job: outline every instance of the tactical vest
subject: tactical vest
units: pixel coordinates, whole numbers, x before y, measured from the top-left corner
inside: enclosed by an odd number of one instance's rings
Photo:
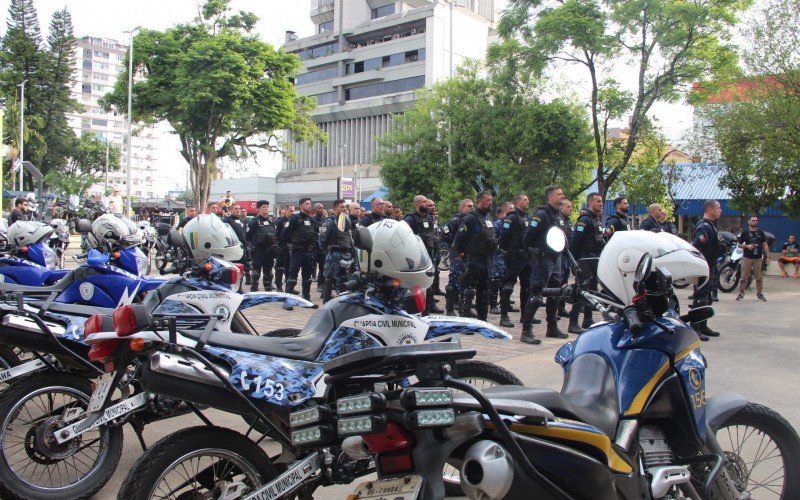
[[[291,234],[291,241],[293,245],[304,246],[310,246],[314,243],[316,231],[316,226],[311,217],[304,215],[299,215],[297,218],[298,224]]]
[[[453,243],[456,233],[463,218],[465,214],[458,213],[452,217],[450,221],[443,227],[442,233],[441,240],[450,245]]]
[[[277,229],[273,221],[269,218],[263,218],[260,216],[256,217],[257,222],[256,233],[253,237],[253,243],[257,246],[269,246],[275,243],[277,236]]]
[[[497,248],[497,240],[495,234],[495,229],[487,213],[481,217],[480,211],[476,210],[466,216],[463,223],[467,224],[470,217],[473,218],[475,223],[480,230],[478,234],[471,234],[469,239],[464,247],[464,252],[470,254],[481,256],[490,256]]]
[[[415,233],[420,236],[423,243],[430,253],[435,247],[435,234],[436,230],[435,223],[429,215],[424,217],[415,212],[411,214],[411,216],[415,223],[416,228]]]
[[[586,226],[586,230],[588,238],[584,241],[581,257],[596,256],[600,254],[605,244],[604,231],[597,218],[591,213],[581,216],[579,220],[585,222]]]
[[[509,227],[508,246],[508,251],[515,251],[524,248],[524,239],[530,223],[530,219],[527,213],[517,209],[513,212],[516,216],[516,223]]]
[[[708,238],[704,244],[700,247],[698,249],[703,255],[708,263],[715,263],[719,255],[719,238],[717,229],[715,224],[703,217],[696,225],[694,229],[694,234],[697,234],[700,229],[707,227],[708,229]]]
[[[563,219],[561,217],[559,212],[548,205],[538,207],[535,214],[540,220],[537,225],[538,234],[534,243],[533,247],[546,253],[549,255],[553,255],[552,251],[546,243],[546,235],[551,226],[557,226],[564,229]]]
[[[352,248],[352,242],[349,231],[351,227],[349,217],[347,217],[344,231],[339,230],[336,219],[337,218],[331,219],[331,224],[326,224],[326,227],[329,227],[331,232],[328,236],[327,244],[329,248],[334,248],[338,250],[348,250]]]

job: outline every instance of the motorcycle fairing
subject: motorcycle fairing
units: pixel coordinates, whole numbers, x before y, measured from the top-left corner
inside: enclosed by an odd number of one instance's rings
[[[283,292],[248,292],[243,295],[243,299],[238,310],[242,310],[265,303],[282,303],[287,307],[296,307],[310,308],[315,307],[313,303],[299,296]]]
[[[696,431],[702,442],[705,442],[707,431],[707,413],[705,383],[705,364],[703,356],[699,348],[694,348],[687,354],[680,359],[676,359],[675,366],[680,376],[687,400],[688,408],[690,408]]]
[[[348,327],[378,336],[388,345],[416,344],[425,341],[428,330],[428,324],[416,317],[408,315],[403,316],[396,314],[392,315],[386,314],[371,314],[350,319],[341,323],[341,327]]]
[[[450,316],[430,315],[420,319],[428,323],[429,327],[426,339],[430,339],[446,335],[461,334],[470,335],[479,334],[485,338],[510,340],[513,337],[503,329],[484,321],[472,318],[466,318]]]
[[[28,246],[28,256],[31,261],[44,267],[47,267],[48,260],[48,256],[51,256],[53,254],[53,250],[49,246],[42,242],[38,242]]]
[[[59,280],[70,271],[65,269],[55,270],[48,269],[33,262],[16,257],[0,257],[0,283],[7,283],[24,285],[29,286],[51,285]]]
[[[170,296],[157,307],[153,314],[214,314],[219,316],[214,330],[224,333],[231,333],[231,321],[244,296],[233,292],[229,289],[222,290],[207,290],[201,289],[179,293]]]
[[[317,358],[317,362],[324,363],[340,355],[350,352],[377,347],[382,347],[383,345],[380,341],[370,334],[361,330],[355,328],[340,326],[330,337],[326,342],[324,347]]]

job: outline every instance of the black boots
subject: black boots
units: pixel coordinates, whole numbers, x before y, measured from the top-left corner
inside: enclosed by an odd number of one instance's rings
[[[500,312],[501,316],[499,324],[504,327],[510,328],[514,328],[514,323],[512,323],[509,317],[510,305],[510,296],[512,290],[504,288],[500,293]]]
[[[282,268],[276,268],[275,271],[275,284],[277,291],[282,292],[283,292],[283,283],[284,269]]]
[[[445,292],[446,314],[450,316],[455,316],[455,306],[457,299],[457,290],[455,286],[449,285],[445,287]]]
[[[426,290],[426,311],[430,314],[441,314],[445,312],[437,306],[434,300],[434,290],[432,287]]]
[[[494,314],[500,314],[501,310],[498,307],[498,298],[500,291],[500,280],[492,279],[490,284],[489,307],[490,305],[489,313]]]
[[[251,278],[250,280],[251,288],[251,292],[258,292],[259,290],[259,280],[261,276],[260,272],[252,272]]]
[[[559,329],[556,321],[552,321],[548,320],[547,328],[546,332],[546,336],[552,338],[564,339],[568,338],[568,335]]]
[[[295,289],[296,283],[297,285],[297,280],[290,279],[286,279],[286,293],[297,295],[297,291]]]

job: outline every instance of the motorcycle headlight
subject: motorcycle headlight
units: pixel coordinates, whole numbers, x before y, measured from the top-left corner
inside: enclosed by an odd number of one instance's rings
[[[56,266],[56,254],[54,250],[48,246],[44,245],[43,244],[42,249],[45,264],[48,269],[54,269]]]
[[[147,271],[148,258],[143,255],[137,255],[136,258],[138,272],[138,276],[143,277],[147,275]]]

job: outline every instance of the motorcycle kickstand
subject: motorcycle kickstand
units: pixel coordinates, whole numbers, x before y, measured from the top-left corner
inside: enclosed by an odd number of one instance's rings
[[[147,446],[143,436],[144,424],[137,419],[133,419],[128,422],[133,428],[143,452],[147,452]]]

